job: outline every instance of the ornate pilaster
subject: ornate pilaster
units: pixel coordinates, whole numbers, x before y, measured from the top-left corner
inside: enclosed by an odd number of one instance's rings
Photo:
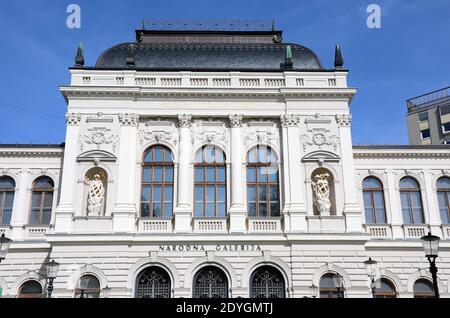
[[[231,206],[229,211],[230,219],[230,233],[242,233],[246,232],[246,212],[244,206],[243,192],[245,193],[244,183],[245,183],[242,177],[243,173],[242,152],[242,127],[243,115],[231,115],[229,117],[231,129]]]
[[[12,240],[19,240],[23,239],[23,226],[29,223],[28,221],[30,210],[27,202],[30,202],[31,198],[30,183],[31,185],[31,171],[28,169],[21,169],[18,174],[19,176],[13,207],[11,224],[12,228]]]
[[[292,114],[288,114],[286,115],[281,115],[280,118],[281,124],[283,128],[292,127],[298,127],[300,124],[301,117],[298,115]]]
[[[192,116],[187,114],[180,114],[178,117],[179,121],[180,131],[179,156],[177,198],[177,206],[174,212],[175,218],[175,233],[187,233],[191,231],[191,227],[192,207],[191,203],[192,193],[188,190],[192,188],[191,179],[192,175],[191,158],[192,147],[191,138],[191,134]]]
[[[117,200],[112,213],[113,217],[113,232],[127,233],[134,232],[135,228],[135,223],[137,215],[136,201],[136,175],[137,153],[137,131],[139,120],[139,115],[127,113],[118,115],[119,122],[121,126],[120,131],[119,160],[118,179]]]

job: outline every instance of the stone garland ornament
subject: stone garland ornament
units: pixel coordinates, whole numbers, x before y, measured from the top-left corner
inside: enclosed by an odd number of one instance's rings
[[[112,146],[113,152],[116,152],[117,145],[118,139],[118,135],[112,135],[107,133],[111,130],[104,128],[95,128],[90,131],[90,135],[84,135],[80,137],[80,141],[81,145],[80,144],[81,151],[84,151],[86,145],[95,145],[98,150],[100,149],[102,145],[107,145],[111,144]]]
[[[308,134],[304,134],[300,136],[300,138],[304,151],[306,151],[307,146],[317,146],[320,150],[324,146],[333,146],[334,150],[336,150],[339,143],[339,139],[337,135],[332,135],[325,129],[314,129]]]
[[[194,123],[192,127],[191,136],[191,140],[192,144],[201,143],[210,143],[214,142],[220,144],[226,148],[228,147],[230,139],[229,132],[224,123],[220,126],[216,127],[208,127],[208,129],[200,123]]]

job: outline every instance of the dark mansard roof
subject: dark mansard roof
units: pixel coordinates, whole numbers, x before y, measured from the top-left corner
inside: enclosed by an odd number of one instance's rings
[[[282,43],[282,31],[158,31],[136,30],[136,42],[119,44],[112,47],[102,53],[97,62],[95,69],[127,69],[173,71],[277,71],[285,69],[287,47],[290,46],[292,54],[292,71],[321,71],[323,67],[315,53],[303,46],[296,44]]]

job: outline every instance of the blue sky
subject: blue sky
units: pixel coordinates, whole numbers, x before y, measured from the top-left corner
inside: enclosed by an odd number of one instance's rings
[[[447,86],[450,82],[450,0],[317,0],[313,1],[293,0],[220,0],[167,0],[163,1],[145,0],[20,0],[1,0],[0,5],[1,70],[0,85],[0,143],[59,143],[64,141],[66,104],[57,87],[69,83],[68,67],[73,65],[76,48],[79,42],[85,42],[86,65],[94,65],[102,51],[115,44],[134,40],[134,30],[140,27],[142,19],[275,19],[277,28],[284,31],[284,41],[297,43],[307,46],[316,52],[326,67],[332,67],[335,43],[342,46],[346,67],[350,69],[349,85],[360,89],[351,106],[353,117],[353,140],[355,144],[403,144],[408,142],[406,126],[406,99]],[[66,28],[66,7],[72,3],[80,4],[82,11],[82,28],[78,30]],[[372,3],[380,4],[382,11],[382,29],[368,29],[366,25],[366,7]]]

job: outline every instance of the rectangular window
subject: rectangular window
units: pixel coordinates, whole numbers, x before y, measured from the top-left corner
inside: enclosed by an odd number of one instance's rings
[[[423,113],[419,113],[419,120],[420,122],[427,121],[428,121],[429,117],[428,116],[428,112],[421,112]]]
[[[441,116],[445,115],[450,113],[450,105],[448,105],[446,106],[440,107],[440,112]]]
[[[430,129],[424,129],[426,130],[422,130],[420,131],[421,135],[421,138],[424,139],[430,138],[431,134],[430,133]]]
[[[450,140],[445,140],[443,143],[446,145],[450,145]]]
[[[447,133],[450,132],[450,122],[442,124],[442,129],[443,133]]]

